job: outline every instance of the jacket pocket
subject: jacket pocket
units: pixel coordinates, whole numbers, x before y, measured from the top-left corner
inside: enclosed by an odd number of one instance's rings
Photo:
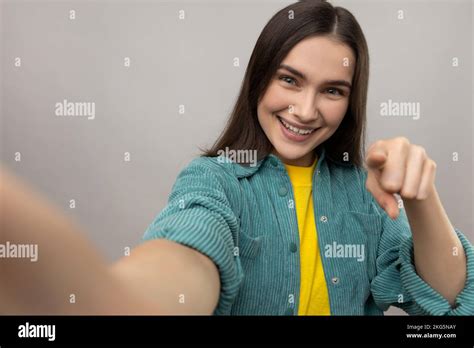
[[[381,217],[377,215],[354,211],[342,211],[338,213],[338,222],[340,224],[332,240],[335,244],[332,249],[336,257],[330,261],[335,265],[336,269],[335,273],[340,277],[339,284],[334,285],[340,287],[339,291],[345,294],[348,305],[345,315],[363,315],[365,312],[365,307],[371,296],[370,288],[370,284],[376,273],[376,259],[379,237],[382,227]]]
[[[381,218],[379,215],[350,211],[342,213],[343,219],[343,224],[345,232],[351,235],[350,238],[356,243],[362,243],[364,246],[364,262],[360,264],[366,268],[367,278],[370,283],[376,274],[376,269],[377,251],[381,233],[382,231],[382,223]]]
[[[353,211],[347,211],[342,213],[344,222],[346,227],[354,227],[366,234],[368,238],[372,237],[380,233],[382,226],[381,217],[378,215],[359,212]]]

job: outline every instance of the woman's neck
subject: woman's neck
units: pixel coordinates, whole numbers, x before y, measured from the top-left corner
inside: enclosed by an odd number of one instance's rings
[[[275,155],[279,157],[282,162],[288,165],[304,167],[310,167],[314,162],[317,158],[317,156],[316,151],[312,151],[304,156],[297,159],[288,159],[281,156],[275,149],[271,152]]]

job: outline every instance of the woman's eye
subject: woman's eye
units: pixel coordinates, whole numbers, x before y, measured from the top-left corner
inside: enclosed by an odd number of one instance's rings
[[[338,95],[342,96],[344,94],[342,90],[335,88],[328,88],[327,91],[331,91],[328,93],[334,95],[338,96]]]
[[[280,76],[280,80],[282,80],[290,84],[293,84],[293,83],[290,82],[294,82],[294,86],[295,84],[296,86],[296,81],[292,78],[288,76]]]

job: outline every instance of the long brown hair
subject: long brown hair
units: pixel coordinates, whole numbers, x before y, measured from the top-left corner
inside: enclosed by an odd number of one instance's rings
[[[341,7],[335,7],[323,0],[304,0],[285,7],[273,16],[266,25],[258,38],[247,67],[238,98],[224,130],[211,149],[205,150],[202,156],[218,156],[218,151],[226,148],[234,150],[257,150],[257,158],[261,159],[266,156],[272,151],[273,147],[260,126],[257,115],[257,107],[279,65],[293,47],[303,39],[313,36],[327,36],[349,46],[353,50],[356,60],[351,93],[348,108],[343,120],[334,134],[323,143],[326,149],[327,156],[337,161],[342,161],[345,151],[348,155],[349,162],[362,167],[365,148],[366,105],[369,69],[369,57],[367,45],[364,35],[355,17],[347,10]]]

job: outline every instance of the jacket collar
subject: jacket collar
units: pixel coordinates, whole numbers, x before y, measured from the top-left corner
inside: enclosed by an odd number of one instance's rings
[[[279,157],[275,155],[270,153],[264,158],[260,160],[253,166],[244,166],[237,163],[233,163],[234,168],[236,176],[240,178],[244,177],[248,177],[254,175],[260,168],[265,167],[273,169],[282,170],[286,170],[284,164]],[[325,161],[329,161],[342,166],[349,167],[353,165],[348,162],[339,161],[335,160],[328,156],[326,150],[325,146],[321,146],[316,149],[318,156],[318,163],[324,163]]]

